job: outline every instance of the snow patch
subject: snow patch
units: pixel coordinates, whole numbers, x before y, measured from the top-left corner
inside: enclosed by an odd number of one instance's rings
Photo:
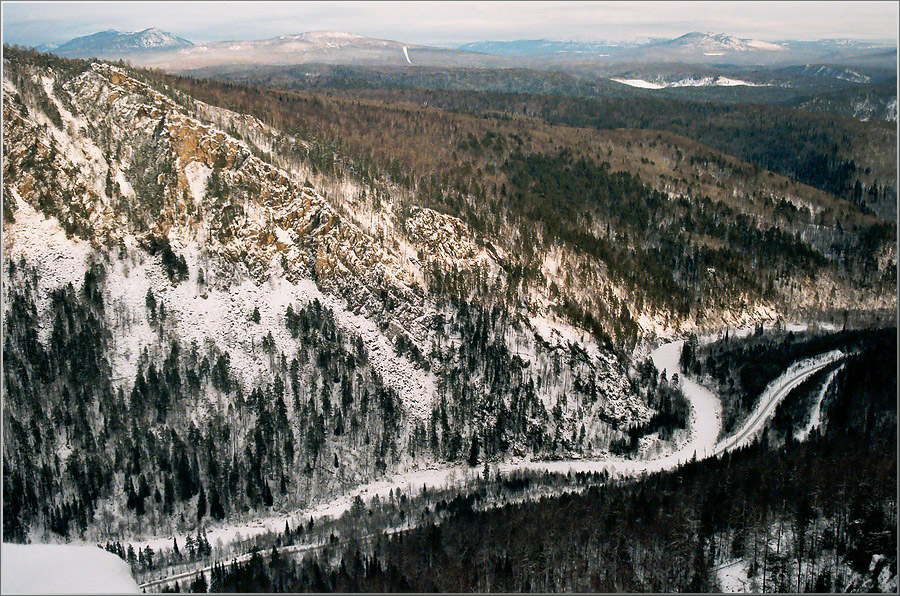
[[[2,570],[3,594],[137,593],[141,592],[131,574],[128,564],[116,555],[96,546],[59,545],[37,544],[27,545],[2,543]]]
[[[719,586],[723,593],[748,593],[753,592],[751,581],[748,576],[749,568],[747,561],[741,559],[721,566],[716,570],[716,574]]]
[[[610,80],[634,87],[649,89],[661,89],[666,87],[666,85],[651,82],[641,79],[633,79],[611,78]]]
[[[7,259],[15,263],[20,255],[24,256],[30,263],[41,263],[41,273],[37,278],[36,307],[40,321],[50,320],[44,316],[50,305],[50,292],[71,283],[74,288],[81,288],[89,257],[92,251],[90,244],[74,238],[68,238],[56,219],[45,217],[19,196],[15,188],[10,187],[7,199],[11,198],[15,202],[15,224],[4,226],[4,250]],[[48,342],[51,330],[48,325],[38,329],[38,338],[44,342]]]
[[[600,350],[589,333],[570,325],[557,320],[552,320],[543,316],[530,316],[529,321],[537,334],[547,343],[555,347],[566,347],[570,344],[582,347],[593,359],[599,356]]]
[[[769,85],[760,84],[722,76],[716,76],[714,77],[691,78],[670,82],[653,82],[642,79],[633,79],[611,78],[611,80],[635,87],[655,90],[667,88],[688,87],[708,87],[721,86],[725,87],[738,86],[747,86],[756,87]]]
[[[193,161],[184,167],[184,172],[187,179],[187,182],[194,200],[198,204],[202,202],[206,194],[206,188],[208,179],[213,169],[198,161]]]

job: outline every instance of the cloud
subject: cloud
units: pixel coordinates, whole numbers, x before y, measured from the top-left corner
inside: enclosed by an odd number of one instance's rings
[[[432,44],[493,39],[504,40],[535,38],[594,40],[626,40],[644,36],[673,37],[694,30],[722,32],[738,36],[765,39],[810,39],[834,37],[897,39],[898,7],[897,2],[334,2],[299,2],[61,3],[3,3],[3,34],[5,43],[33,44],[59,42],[105,29],[136,30],[156,26],[197,42],[233,39],[260,39],[315,30],[340,30],[420,44]]]

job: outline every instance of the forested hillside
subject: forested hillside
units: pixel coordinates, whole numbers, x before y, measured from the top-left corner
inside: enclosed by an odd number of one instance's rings
[[[554,70],[539,70],[531,68],[442,68],[417,66],[390,67],[320,64],[304,64],[285,66],[223,66],[174,72],[185,76],[286,89],[319,90],[402,90],[485,91],[518,94],[534,94],[588,98],[643,98],[727,104],[753,104],[800,107],[805,110],[863,120],[896,120],[896,79],[893,72],[881,69],[844,69],[828,66],[776,69],[741,67],[722,68],[685,64],[576,63],[547,65]],[[676,85],[657,89],[649,89],[622,84],[614,79],[643,81]],[[716,85],[714,81],[723,76],[746,84]]]
[[[860,337],[860,353],[848,360],[829,391],[822,409],[823,427],[804,442],[768,443],[770,439],[721,458],[691,463],[675,471],[620,483],[609,482],[580,493],[484,510],[479,505],[491,496],[485,491],[448,503],[446,520],[361,544],[335,545],[315,555],[264,557],[257,553],[244,563],[213,568],[209,591],[350,592],[354,591],[615,592],[721,591],[739,589],[754,592],[894,591],[897,579],[896,498],[896,328]]]
[[[604,260],[607,266],[626,269],[614,282],[629,291],[629,279],[650,262],[658,268],[648,282],[665,284],[670,274],[679,288],[647,288],[652,307],[662,299],[669,313],[687,313],[680,292],[722,302],[722,309],[779,282],[761,275],[754,263],[752,276],[761,284],[756,290],[742,292],[740,253],[755,245],[765,245],[801,260],[778,269],[799,272],[819,258],[800,245],[807,244],[827,260],[838,254],[874,254],[870,246],[887,246],[886,239],[895,237],[895,224],[878,222],[862,208],[710,149],[686,137],[646,131],[606,131],[543,125],[534,118],[517,116],[488,119],[457,116],[419,104],[360,101],[170,77],[165,79],[206,100],[258,116],[318,141],[305,153],[324,156],[323,171],[345,171],[369,181],[375,172],[385,172],[393,183],[413,194],[417,202],[461,218],[475,231],[505,230],[492,238],[520,237],[509,254],[522,254],[525,243],[530,247],[553,244],[596,258],[598,254],[560,227],[593,228],[591,241],[617,253]],[[592,197],[588,204],[578,199],[579,193],[562,192],[574,204],[557,214],[540,209],[540,196],[558,188],[539,189],[532,199],[526,189],[515,188],[510,176],[520,160],[532,160],[549,174],[540,179],[559,181],[567,191],[582,164],[597,171],[608,161],[611,173],[621,168],[640,177],[642,199],[604,206],[602,182],[584,189]],[[526,281],[540,275],[539,262],[515,262],[506,270],[522,272]],[[643,235],[668,228],[666,247]],[[468,94],[451,97],[486,102],[494,95]],[[640,298],[630,311],[647,311]],[[766,234],[773,242],[754,240],[756,234]],[[786,302],[805,301],[794,293]],[[661,259],[650,256],[654,250],[664,251]],[[486,200],[493,206],[490,213],[481,207]],[[715,270],[712,281],[701,273]],[[651,189],[667,194],[655,199]],[[709,316],[692,310],[697,320]],[[591,309],[603,311],[603,304],[595,303]],[[429,94],[417,98],[427,104]],[[707,289],[706,283],[725,285]],[[435,138],[450,140],[436,145]],[[772,263],[769,258],[752,262]],[[501,96],[509,99],[529,96]]]
[[[545,457],[601,453],[632,424],[646,421],[653,413],[627,373],[621,344],[613,345],[609,335],[578,330],[552,312],[513,308],[490,245],[476,243],[462,222],[423,207],[406,206],[397,238],[359,225],[308,182],[316,161],[288,174],[272,165],[273,157],[196,119],[211,114],[248,122],[164,87],[154,90],[142,73],[106,64],[67,61],[11,52],[5,69],[4,136],[4,243],[5,340],[4,477],[5,534],[15,539],[134,537],[191,528],[273,508],[305,506],[392,472],[430,465],[530,455]],[[279,136],[251,117],[249,121],[272,138]],[[375,201],[391,199],[372,186]]]
[[[596,99],[546,95],[428,90],[371,90],[361,84],[359,88],[332,92],[355,97],[376,98],[391,103],[399,101],[436,106],[468,114],[507,117],[522,115],[534,116],[552,124],[603,129],[634,128],[669,131],[695,139],[704,144],[767,169],[865,206],[889,220],[896,200],[896,176],[895,167],[896,139],[895,126],[887,122],[865,122],[782,107],[738,104],[697,103],[643,97]]]

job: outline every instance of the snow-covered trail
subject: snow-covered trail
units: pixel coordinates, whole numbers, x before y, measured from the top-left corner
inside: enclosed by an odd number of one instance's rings
[[[688,428],[689,432],[689,439],[678,451],[660,460],[672,467],[695,456],[700,459],[712,453],[722,425],[722,411],[720,399],[706,388],[682,374],[679,363],[684,340],[666,343],[650,354],[657,371],[664,372],[669,379],[678,373],[682,391],[690,403],[691,416]]]
[[[765,423],[773,416],[778,404],[795,388],[811,376],[823,368],[845,356],[839,349],[818,356],[800,361],[791,366],[779,377],[768,386],[760,398],[758,406],[741,428],[735,433],[724,439],[715,447],[714,456],[726,451],[745,446],[750,443],[761,430],[765,427]]]
[[[844,355],[837,351],[796,363],[768,387],[754,412],[739,432],[717,444],[722,422],[721,402],[716,395],[689,378],[682,376],[679,363],[683,339],[661,345],[651,353],[651,358],[658,370],[670,378],[677,373],[684,393],[690,403],[691,411],[687,441],[672,453],[653,459],[639,460],[610,455],[602,458],[549,461],[516,460],[503,462],[491,467],[503,475],[522,470],[562,473],[605,472],[614,477],[627,477],[672,469],[695,458],[701,459],[746,445],[763,426],[779,402],[795,387],[823,367]],[[247,538],[270,532],[281,532],[287,521],[293,528],[302,521],[339,516],[348,510],[357,495],[367,502],[376,496],[383,499],[398,491],[408,494],[418,493],[424,488],[431,490],[462,486],[481,475],[481,469],[465,466],[453,466],[407,472],[363,485],[316,507],[257,519],[223,528],[208,529],[207,536],[211,544],[227,545],[238,537]],[[167,536],[134,543],[135,548],[149,546],[155,550],[171,548],[173,536]]]
[[[812,430],[820,424],[821,408],[822,402],[829,387],[836,376],[844,366],[843,364],[831,372],[824,381],[821,388],[815,404],[811,413],[810,419],[806,426],[795,434],[796,441],[804,441]]]

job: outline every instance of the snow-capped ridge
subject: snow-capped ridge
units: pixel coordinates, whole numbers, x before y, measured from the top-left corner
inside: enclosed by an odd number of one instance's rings
[[[345,40],[364,39],[364,36],[348,32],[323,30],[321,31],[316,31],[306,32],[295,36],[308,41],[318,41]]]
[[[699,51],[712,52],[720,50],[732,52],[753,52],[757,51],[778,52],[785,50],[783,46],[774,43],[751,39],[743,39],[721,33],[707,32],[691,32],[675,39],[657,44],[658,46],[675,47],[682,49],[693,49]]]

